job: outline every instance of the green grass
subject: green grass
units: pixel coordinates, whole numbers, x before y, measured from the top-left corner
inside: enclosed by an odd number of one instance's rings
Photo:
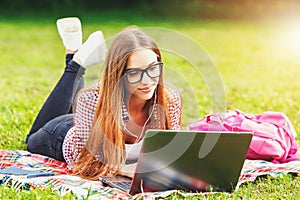
[[[106,38],[109,38],[130,24],[145,27],[160,27],[181,32],[191,38],[203,48],[211,58],[207,66],[213,66],[214,63],[222,79],[225,94],[226,109],[233,109],[237,108],[248,113],[258,113],[269,110],[283,112],[289,117],[297,132],[299,132],[300,106],[300,83],[299,79],[300,75],[300,24],[296,20],[252,21],[226,20],[173,20],[142,17],[119,13],[86,13],[81,16],[83,27],[83,35],[86,39],[89,34],[98,29],[102,30]],[[63,70],[64,62],[64,49],[55,26],[55,20],[61,16],[37,18],[33,15],[23,17],[0,17],[0,24],[0,92],[0,149],[25,149],[25,137],[41,105],[55,84]],[[212,98],[203,78],[193,70],[196,70],[185,58],[167,51],[163,51],[164,61],[166,65],[166,79],[182,90],[184,103],[183,112],[185,129],[188,122],[202,117],[213,110]],[[300,199],[300,178],[287,175],[274,179],[268,178],[260,179],[255,182],[242,185],[237,192],[229,195],[225,194],[207,195],[205,199],[275,199]],[[36,190],[19,192],[7,187],[0,187],[0,199],[37,199],[60,198],[57,192]],[[87,70],[86,78],[88,83],[96,80],[100,70],[101,66],[95,66]],[[191,50],[187,50],[192,55],[196,53]],[[172,200],[180,196],[171,196]],[[190,198],[202,197],[198,195]],[[297,37],[292,39],[293,34]]]

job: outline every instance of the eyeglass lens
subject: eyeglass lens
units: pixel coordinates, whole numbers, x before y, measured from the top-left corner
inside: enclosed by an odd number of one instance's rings
[[[145,69],[144,70],[140,69],[136,69],[128,70],[125,74],[128,82],[131,83],[136,83],[142,80],[144,73],[146,72],[147,75],[151,78],[155,78],[159,76],[160,76],[161,73],[162,63],[157,63],[152,65],[151,65]]]

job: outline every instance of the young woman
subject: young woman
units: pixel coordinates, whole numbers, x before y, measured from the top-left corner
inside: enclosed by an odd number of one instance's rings
[[[137,28],[128,28],[119,33],[112,42],[106,56],[101,76],[98,83],[82,90],[85,67],[101,62],[104,57],[106,47],[101,31],[92,34],[83,45],[77,39],[81,40],[81,28],[80,21],[76,18],[67,18],[58,20],[57,24],[60,35],[67,50],[65,70],[60,80],[46,101],[39,113],[26,140],[28,149],[30,152],[43,154],[66,162],[75,174],[85,178],[97,180],[100,175],[112,175],[118,173],[125,164],[136,162],[139,154],[145,131],[149,129],[181,129],[181,96],[176,90],[164,84],[163,77],[163,66],[161,54],[153,39]],[[75,98],[74,114],[72,114],[72,105]]]

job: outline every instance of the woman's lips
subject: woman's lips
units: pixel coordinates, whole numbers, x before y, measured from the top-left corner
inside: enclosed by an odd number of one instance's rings
[[[148,93],[152,91],[152,86],[148,87],[138,88],[139,91],[146,93]]]

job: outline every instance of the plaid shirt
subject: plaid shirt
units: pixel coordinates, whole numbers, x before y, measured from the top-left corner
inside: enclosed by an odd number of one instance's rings
[[[81,148],[83,148],[86,142],[94,119],[94,115],[97,105],[99,95],[97,90],[96,85],[82,92],[78,95],[75,113],[74,116],[74,126],[68,132],[64,140],[62,148],[64,157],[67,163],[69,168],[72,169],[80,152],[79,152]],[[180,93],[176,90],[166,85],[165,88],[165,93],[168,100],[169,100],[167,105],[170,115],[171,129],[176,130],[181,129],[181,97]],[[122,113],[123,125],[129,120],[129,116],[127,108],[123,101],[122,109]],[[157,118],[157,107],[155,106],[153,111],[154,119],[155,121]],[[160,127],[151,126],[148,128],[155,128],[159,129]]]

